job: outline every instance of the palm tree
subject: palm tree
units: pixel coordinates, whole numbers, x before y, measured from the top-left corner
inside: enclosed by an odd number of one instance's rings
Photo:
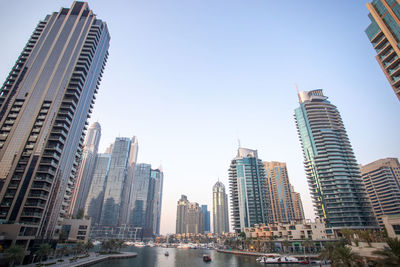
[[[85,245],[85,251],[88,253],[89,250],[93,248],[94,248],[94,246],[91,240],[89,240]]]
[[[364,231],[360,231],[359,234],[360,238],[364,241],[367,242],[369,247],[371,247],[371,243],[374,239],[374,236],[372,232],[368,230],[362,230]]]
[[[343,229],[342,228],[341,233],[345,239],[349,241],[349,244],[351,244],[354,238],[354,231],[350,229]]]
[[[346,246],[341,246],[327,245],[325,249],[321,252],[320,257],[321,259],[326,260],[330,260],[333,266],[338,267],[352,267],[363,266],[362,258],[356,253],[352,252],[351,248]]]
[[[283,248],[283,252],[286,253],[288,249],[288,248],[291,244],[289,241],[285,240],[281,242],[281,244]]]
[[[39,248],[36,252],[36,254],[39,258],[40,259],[40,263],[42,263],[43,256],[44,257],[46,257],[51,254],[52,250],[51,246],[49,244],[45,243],[46,244],[41,244]]]
[[[400,240],[397,238],[388,238],[387,241],[388,247],[386,247],[382,250],[374,251],[373,254],[380,256],[378,262],[378,266],[389,266],[387,267],[396,266],[400,266]]]
[[[22,246],[14,245],[9,248],[5,250],[5,256],[9,263],[9,266],[14,266],[15,262],[16,263],[20,264],[24,258],[25,256],[25,250]]]
[[[306,240],[302,242],[302,245],[306,248],[309,253],[311,253],[311,248],[314,247],[315,247],[315,243],[311,240]]]

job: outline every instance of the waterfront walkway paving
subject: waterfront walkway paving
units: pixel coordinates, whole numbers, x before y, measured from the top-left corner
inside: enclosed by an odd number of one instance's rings
[[[90,252],[88,257],[83,258],[75,260],[76,261],[71,262],[70,259],[74,258],[74,256],[64,257],[63,258],[64,262],[58,262],[59,259],[50,259],[46,261],[43,261],[42,264],[47,264],[52,263],[56,263],[48,266],[67,267],[77,267],[88,266],[99,262],[113,259],[124,258],[129,258],[136,257],[138,253],[130,252],[122,252],[119,254],[114,254],[98,255],[100,254],[94,252]],[[37,266],[38,263],[32,263],[34,264],[25,265],[23,266],[33,267]]]

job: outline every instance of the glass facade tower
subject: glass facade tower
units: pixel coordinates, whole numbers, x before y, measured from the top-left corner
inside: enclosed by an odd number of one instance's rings
[[[251,227],[255,224],[266,223],[270,221],[268,217],[269,215],[267,201],[267,195],[265,173],[262,162],[258,157],[257,151],[239,147],[237,155],[231,162],[229,170],[229,181],[231,197],[231,205],[234,230],[238,232],[240,231],[245,227]]]
[[[85,205],[84,214],[92,218],[92,224],[99,224],[100,220],[101,212],[103,204],[105,189],[111,158],[111,154],[98,154],[94,168],[92,176],[92,180],[88,194],[87,200]]]
[[[340,115],[336,107],[328,101],[327,97],[323,95],[322,89],[299,92],[300,107],[295,110],[295,116],[297,127],[303,150],[305,171],[317,216],[325,220],[327,227],[337,229],[350,228],[355,229],[376,228],[377,224],[372,210],[370,201],[361,178],[361,174]]]
[[[135,144],[135,138],[132,139],[123,137],[117,137],[112,150],[111,159],[106,182],[105,185],[104,197],[100,221],[100,225],[109,226],[117,226],[127,224],[127,217],[129,206],[130,190],[132,186],[133,177],[129,177],[134,173],[128,169],[132,166],[134,158],[136,160],[136,155],[131,153],[131,148],[133,148]]]
[[[98,150],[101,134],[101,128],[99,123],[95,121],[90,127],[87,133],[85,140],[82,156],[79,166],[77,177],[74,183],[74,187],[71,201],[69,209],[69,213],[75,216],[78,214],[79,210],[84,210],[85,205],[86,201],[92,181],[93,173],[94,168]]]
[[[110,38],[106,23],[98,19],[85,2],[74,2],[71,8],[64,8],[47,16],[44,20],[40,21],[0,90],[0,223],[8,225],[2,227],[3,233],[6,228],[9,236],[14,236],[17,243],[29,249],[34,243],[34,239],[49,239],[56,238],[70,203],[73,185],[76,177],[78,163],[81,156],[87,120],[91,112],[107,57]]]
[[[204,222],[203,227],[204,225],[204,231],[205,233],[209,233],[210,231],[210,211],[209,213],[207,205],[201,205],[201,209],[203,214]]]
[[[365,31],[371,43],[377,54],[376,58],[380,66],[394,91],[400,101],[400,22],[400,4],[395,0],[373,0],[372,3],[367,3],[367,7],[369,11],[370,24]]]
[[[225,187],[222,183],[218,181],[213,187],[213,230],[214,234],[220,234],[229,232],[229,221],[228,202],[227,195],[225,191]]]

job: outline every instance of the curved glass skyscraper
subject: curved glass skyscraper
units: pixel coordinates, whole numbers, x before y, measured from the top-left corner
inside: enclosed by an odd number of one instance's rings
[[[358,229],[369,228],[376,228],[377,224],[372,210],[370,201],[362,181],[360,171],[351,146],[339,112],[335,106],[329,102],[321,89],[309,91],[304,91],[299,93],[300,106],[295,111],[296,124],[302,145],[304,157],[304,164],[310,190],[317,215],[325,220],[327,227],[335,229],[348,228]]]

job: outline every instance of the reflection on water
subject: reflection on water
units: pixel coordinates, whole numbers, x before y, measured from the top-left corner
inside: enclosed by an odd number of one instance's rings
[[[213,250],[195,249],[183,249],[167,248],[153,247],[155,248],[146,247],[142,248],[128,247],[125,251],[133,251],[139,253],[136,258],[106,261],[93,265],[95,267],[109,267],[113,266],[124,267],[160,266],[165,267],[196,267],[200,266],[204,267],[219,266],[241,267],[258,266],[260,267],[265,265],[256,262],[256,257],[252,256],[240,256],[223,253],[219,253]],[[212,261],[207,263],[203,261],[202,256],[207,253],[212,259]],[[278,266],[283,267],[296,266],[298,265],[291,265],[283,264],[275,265],[268,264],[269,267],[273,267]],[[167,251],[169,252],[169,256],[163,255]]]

